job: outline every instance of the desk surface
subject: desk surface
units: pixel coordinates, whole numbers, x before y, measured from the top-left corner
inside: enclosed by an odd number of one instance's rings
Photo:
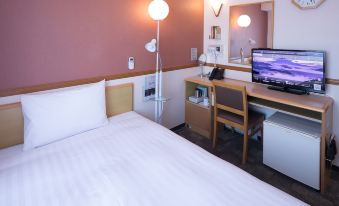
[[[329,106],[333,104],[333,100],[331,97],[311,94],[312,95],[297,95],[278,91],[270,90],[265,85],[249,82],[225,78],[227,79],[221,80],[212,80],[215,81],[229,83],[229,84],[242,85],[246,86],[248,96],[254,97],[271,101],[278,102],[284,104],[301,108],[318,112],[326,112]],[[201,78],[196,76],[194,77],[186,78],[185,81],[192,82],[210,87],[214,86],[213,85],[212,81],[208,80],[208,78]]]

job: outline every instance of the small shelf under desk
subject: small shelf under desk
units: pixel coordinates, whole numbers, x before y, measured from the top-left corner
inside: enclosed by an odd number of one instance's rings
[[[287,114],[294,116],[295,116],[314,121],[321,123],[321,117],[322,119],[321,113],[301,108],[272,101],[258,98],[254,97],[249,97],[249,104],[252,105],[263,108],[271,109]]]
[[[194,96],[195,95],[195,91],[198,86],[203,86],[207,88],[208,88],[208,93],[209,103],[211,103],[212,96],[211,85],[207,85],[199,81],[185,81],[185,121],[186,125],[196,132],[210,139],[212,138],[212,130],[213,126],[212,115],[213,109],[211,105],[207,106],[206,106],[192,102],[188,100],[190,96]]]

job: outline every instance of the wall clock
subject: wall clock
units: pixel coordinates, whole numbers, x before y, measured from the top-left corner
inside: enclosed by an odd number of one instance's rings
[[[325,0],[292,0],[292,1],[295,5],[301,9],[314,9],[320,6]]]

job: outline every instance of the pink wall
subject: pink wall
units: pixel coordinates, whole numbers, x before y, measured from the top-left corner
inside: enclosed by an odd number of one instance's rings
[[[127,60],[129,56],[134,56],[136,60],[136,71],[149,70],[155,68],[155,55],[147,52],[144,48],[145,43],[156,36],[156,24],[148,15],[147,8],[151,0],[26,0],[1,0],[0,5],[0,90],[36,85],[41,84],[131,72],[127,68]],[[190,48],[195,47],[201,53],[203,45],[203,0],[167,0],[170,7],[170,13],[168,17],[161,25],[161,47],[163,63],[165,67],[190,64]]]
[[[231,48],[230,53],[231,57],[240,57],[240,48],[245,47],[244,53],[246,57],[250,56],[252,48],[267,48],[267,37],[268,19],[267,12],[261,11],[261,3],[258,4],[243,5],[237,6],[232,6],[230,10],[230,14],[231,28],[230,32],[231,38],[230,44]],[[238,17],[244,14],[248,15],[251,19],[251,23],[250,26],[246,28],[242,28],[238,26],[237,21]],[[257,42],[253,47],[248,44],[249,37]]]

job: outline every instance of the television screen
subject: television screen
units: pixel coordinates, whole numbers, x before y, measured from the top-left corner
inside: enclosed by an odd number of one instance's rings
[[[310,92],[325,93],[325,52],[321,51],[307,51],[287,50],[265,49],[252,49],[252,81],[265,84],[287,88],[301,89]]]

